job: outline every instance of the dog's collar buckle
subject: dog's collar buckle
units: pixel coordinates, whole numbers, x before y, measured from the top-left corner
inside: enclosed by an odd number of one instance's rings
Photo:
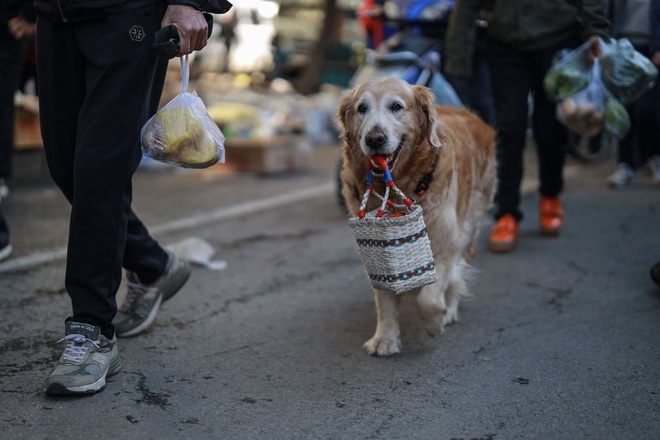
[[[420,180],[415,189],[415,193],[420,197],[422,197],[431,184],[431,180],[433,180],[433,172],[435,171],[435,167],[438,163],[438,154],[433,162],[433,166],[430,171],[422,176],[422,180]]]
[[[434,166],[429,173],[425,174],[420,181],[414,191],[419,197],[423,196],[424,194],[427,190],[431,181],[433,178],[433,174],[435,170],[435,166]]]

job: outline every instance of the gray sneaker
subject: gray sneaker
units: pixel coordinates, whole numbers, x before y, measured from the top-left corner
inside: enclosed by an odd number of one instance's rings
[[[651,180],[654,185],[660,185],[660,155],[655,155],[650,158],[648,162],[649,169],[651,174]]]
[[[0,201],[3,199],[7,198],[9,195],[9,190],[4,178],[0,178]]]
[[[106,381],[106,377],[112,376],[121,369],[121,361],[116,343],[116,336],[109,340],[100,333],[100,328],[89,324],[67,321],[65,326],[66,330],[66,336],[58,342],[66,341],[66,347],[57,364],[48,376],[44,384],[44,389],[47,394],[89,394],[97,392],[104,388]]]
[[[191,270],[187,261],[178,258],[168,249],[168,260],[164,274],[153,283],[148,285],[140,282],[136,274],[131,272],[126,272],[128,289],[123,303],[119,306],[117,314],[113,322],[117,336],[122,337],[134,336],[144,331],[152,324],[156,317],[162,302],[169,299],[176,294],[189,278]]]
[[[623,188],[628,186],[635,182],[635,171],[628,165],[624,163],[619,163],[614,173],[607,177],[607,182],[611,188]]]

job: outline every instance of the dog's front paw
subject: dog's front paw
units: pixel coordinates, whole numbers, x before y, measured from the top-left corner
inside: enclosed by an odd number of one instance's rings
[[[369,355],[382,356],[388,356],[400,353],[400,348],[401,348],[399,339],[384,338],[382,337],[375,336],[365,343],[364,346]]]

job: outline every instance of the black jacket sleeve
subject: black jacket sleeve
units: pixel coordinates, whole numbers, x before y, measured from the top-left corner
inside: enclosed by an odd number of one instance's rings
[[[185,5],[193,7],[201,11],[205,12],[222,14],[225,13],[231,9],[232,5],[229,1],[225,0],[167,0],[167,4]]]

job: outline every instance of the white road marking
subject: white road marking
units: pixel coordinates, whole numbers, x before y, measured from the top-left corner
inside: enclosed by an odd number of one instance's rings
[[[172,221],[148,227],[151,234],[166,233],[194,228],[222,220],[230,219],[250,214],[261,212],[333,193],[336,189],[335,184],[330,182],[325,184],[273,196],[260,200],[252,201],[229,207],[220,208],[214,211],[198,214]],[[0,264],[0,273],[10,272],[27,269],[52,262],[66,257],[66,247],[47,250],[43,250],[20,257],[10,259]]]

